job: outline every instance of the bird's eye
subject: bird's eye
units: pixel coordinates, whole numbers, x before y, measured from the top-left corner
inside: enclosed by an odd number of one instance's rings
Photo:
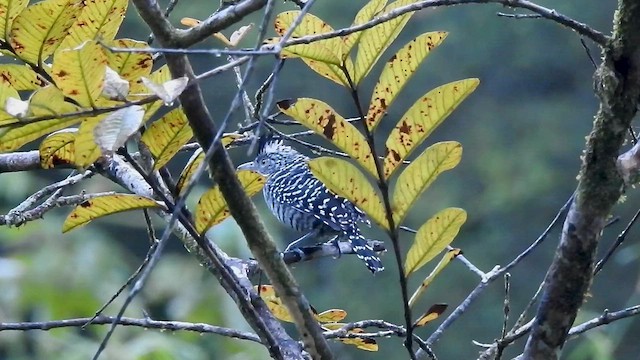
[[[260,158],[260,165],[265,165],[267,164],[267,160],[266,158],[262,158],[261,160]]]

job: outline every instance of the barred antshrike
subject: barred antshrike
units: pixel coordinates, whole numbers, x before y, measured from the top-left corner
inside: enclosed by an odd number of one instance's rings
[[[262,192],[269,208],[279,221],[296,230],[308,233],[290,244],[285,251],[290,249],[307,239],[335,238],[336,241],[348,241],[359,258],[365,262],[369,270],[375,273],[384,269],[383,265],[371,246],[362,235],[357,223],[370,224],[364,213],[348,200],[331,192],[323,183],[312,174],[308,165],[309,158],[277,140],[270,139],[262,142],[257,156],[254,161],[240,165],[238,169],[255,170],[268,178]]]

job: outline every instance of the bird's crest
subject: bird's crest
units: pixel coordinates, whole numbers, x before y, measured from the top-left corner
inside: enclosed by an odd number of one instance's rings
[[[277,153],[285,153],[296,152],[294,149],[287,145],[285,145],[283,139],[275,139],[271,133],[260,138],[259,143],[259,147],[258,154]]]

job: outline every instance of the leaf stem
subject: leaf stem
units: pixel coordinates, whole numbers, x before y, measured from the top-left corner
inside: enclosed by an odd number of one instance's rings
[[[360,119],[363,126],[366,140],[370,148],[374,161],[378,178],[377,184],[382,196],[385,209],[386,217],[389,227],[388,234],[393,246],[396,263],[398,270],[404,311],[404,315],[406,327],[406,334],[405,345],[412,360],[415,360],[415,355],[413,351],[412,337],[413,325],[410,306],[409,305],[409,297],[407,289],[407,280],[404,271],[402,258],[399,241],[399,232],[394,221],[389,194],[389,185],[385,178],[381,161],[376,152],[375,145],[375,140],[371,130],[367,125],[365,115],[358,95],[357,86],[353,81],[349,73],[343,64],[341,68],[349,84],[351,91],[351,95],[357,110]]]

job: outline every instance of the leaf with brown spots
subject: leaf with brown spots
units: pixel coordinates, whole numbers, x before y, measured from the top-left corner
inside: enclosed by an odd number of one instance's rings
[[[462,147],[460,143],[453,141],[447,141],[434,144],[428,148],[409,165],[399,176],[394,189],[392,201],[392,206],[394,221],[396,225],[400,225],[408,211],[414,203],[420,196],[436,179],[440,174],[455,167],[460,162],[462,154]]]
[[[424,292],[429,286],[437,275],[456,257],[462,253],[461,249],[457,248],[452,248],[446,252],[435,267],[430,273],[422,282],[412,295],[408,303],[411,308],[417,300]]]
[[[104,216],[120,212],[145,208],[160,207],[160,205],[153,199],[141,196],[129,194],[116,194],[97,197],[90,199],[79,205],[71,212],[63,223],[62,232],[65,233],[77,227],[84,225],[93,220]]]
[[[339,309],[330,309],[314,315],[315,319],[320,323],[334,323],[342,320],[346,318],[347,314],[345,310]]]
[[[74,164],[75,160],[74,152],[75,154],[74,145],[75,137],[77,133],[77,129],[69,128],[54,133],[46,137],[41,143],[39,147],[40,163],[43,169],[49,169],[61,165],[65,165]]]
[[[424,326],[428,323],[437,319],[447,309],[448,305],[446,304],[434,304],[422,315],[418,319],[414,324],[414,327],[420,327]]]
[[[313,174],[332,192],[349,200],[368,215],[373,220],[383,228],[388,229],[389,225],[386,219],[384,207],[380,198],[370,183],[361,171],[349,162],[341,159],[330,157],[319,157],[309,161],[309,166]]]
[[[52,132],[66,128],[81,121],[83,119],[75,118],[64,118],[62,119],[54,119],[22,124],[18,121],[5,132],[0,134],[0,152],[6,152],[15,150],[28,143]],[[56,114],[60,114],[75,111],[77,107],[64,101],[64,95],[54,86],[51,85],[35,91],[29,100],[29,111],[32,116],[38,116]],[[6,85],[0,84],[0,89]],[[0,99],[2,98],[0,91]]]
[[[6,40],[11,29],[14,19],[27,7],[29,0],[2,0],[0,3],[0,39]]]
[[[176,185],[176,188],[179,194],[181,194],[189,183],[193,180],[193,176],[204,159],[205,154],[202,150],[202,148],[198,148],[193,154],[180,174],[179,179]],[[238,134],[229,133],[231,134],[224,134],[221,140],[223,147],[228,148],[233,142],[233,141],[243,137]]]
[[[128,81],[132,84],[142,77],[148,77],[151,72],[153,64],[151,53],[119,52],[107,52],[107,56],[108,66],[114,70],[124,79]],[[117,39],[110,43],[110,47],[121,49],[140,49],[149,48],[146,42],[129,39]]]
[[[405,274],[408,275],[419,269],[445,249],[454,239],[457,235],[461,227],[465,222],[467,218],[465,210],[458,208],[447,208],[440,211],[419,228],[416,234],[414,242],[407,253],[404,266]]]
[[[96,101],[101,94],[105,77],[105,70],[107,63],[107,58],[101,45],[93,41],[87,41],[80,47],[56,52],[53,63],[52,74],[57,86],[61,89],[64,95],[74,100],[82,106],[89,107],[96,107]]]
[[[28,90],[35,90],[46,85],[46,81],[35,72],[27,65],[13,64],[0,64],[0,82],[7,84],[19,91]]]
[[[363,31],[358,44],[358,50],[355,63],[355,73],[354,80],[355,86],[359,84],[361,80],[365,78],[386,49],[390,46],[397,37],[408,21],[414,12],[410,12],[389,20]],[[416,0],[399,0],[392,3],[385,8],[381,15],[386,14],[395,9],[416,2]]]
[[[85,42],[86,40],[99,39],[104,42],[108,43],[113,40],[124,18],[128,4],[128,0],[84,0],[85,7],[73,25],[69,30],[69,35],[65,38],[59,48],[64,49],[74,48]]]
[[[210,228],[226,219],[230,214],[227,204],[219,188],[216,186],[203,194],[198,202],[195,213],[195,225],[197,233],[202,234]],[[248,196],[252,196],[261,190],[264,185],[266,178],[258,173],[250,170],[241,170],[236,173],[241,184]]]
[[[317,99],[303,98],[295,100],[285,100],[278,103],[279,110],[330,141],[340,149],[351,156],[371,174],[377,178],[377,174],[374,161],[368,143],[362,134],[352,125],[327,104]]]
[[[193,136],[193,132],[183,111],[182,108],[176,108],[151,125],[142,136],[141,140],[148,148],[155,160],[154,171],[165,165],[175,156],[182,146],[186,144]]]
[[[389,178],[407,156],[428,137],[467,96],[472,93],[479,84],[479,80],[472,78],[449,83],[433,89],[413,104],[409,110],[404,114],[386,141],[386,153],[383,164],[383,170],[385,178]]]
[[[84,6],[82,0],[46,0],[30,6],[16,17],[11,28],[9,41],[18,56],[25,61],[41,66],[48,57],[53,54],[67,35],[69,30],[81,13]]]
[[[374,89],[368,112],[366,118],[367,126],[372,130],[376,127],[379,122],[386,113],[388,109],[414,73],[433,48],[437,47],[447,36],[447,32],[430,32],[421,35],[408,43],[393,56],[386,64]]]

